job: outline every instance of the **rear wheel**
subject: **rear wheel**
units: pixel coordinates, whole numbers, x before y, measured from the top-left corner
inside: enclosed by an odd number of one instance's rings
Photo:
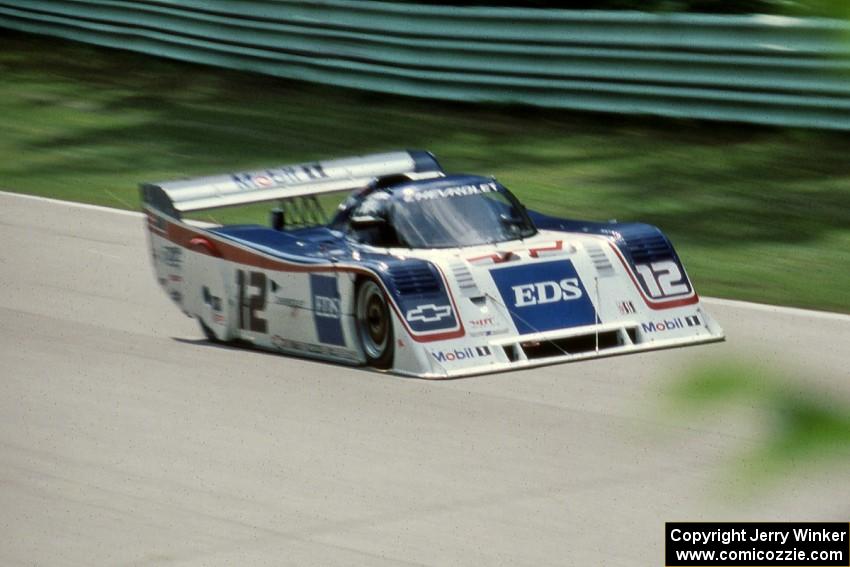
[[[212,329],[208,327],[200,317],[198,317],[198,321],[203,333],[207,340],[213,343],[220,343],[224,341],[219,340]]]
[[[355,309],[358,334],[362,349],[366,357],[367,364],[379,369],[389,369],[393,363],[394,345],[392,322],[386,297],[378,284],[372,280],[362,280],[357,288]]]

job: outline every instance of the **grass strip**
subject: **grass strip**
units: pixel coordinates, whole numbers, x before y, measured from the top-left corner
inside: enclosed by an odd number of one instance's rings
[[[218,69],[25,34],[0,31],[0,117],[0,189],[131,209],[138,207],[137,183],[403,148],[422,148],[434,152],[448,171],[495,175],[532,208],[568,218],[638,220],[658,225],[671,236],[701,294],[850,313],[850,134],[557,111],[524,107],[451,103],[382,95]],[[219,213],[219,220],[265,222],[264,209]]]

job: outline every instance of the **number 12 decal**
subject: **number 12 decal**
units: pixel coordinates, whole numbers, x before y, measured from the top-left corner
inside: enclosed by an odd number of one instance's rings
[[[635,265],[636,269],[644,283],[644,287],[648,294],[654,299],[684,295],[691,292],[691,288],[677,264],[672,261],[663,261],[650,264]]]
[[[267,321],[261,314],[266,308],[267,282],[265,274],[261,272],[246,272],[242,270],[237,270],[238,301],[239,309],[239,328],[265,334],[267,330]],[[246,286],[258,289],[259,293],[255,295],[246,296]]]

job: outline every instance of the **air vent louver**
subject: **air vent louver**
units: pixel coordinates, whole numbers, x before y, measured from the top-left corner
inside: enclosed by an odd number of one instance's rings
[[[608,277],[615,274],[614,268],[605,252],[597,242],[586,242],[584,246],[600,277]]]
[[[457,283],[464,297],[476,297],[482,295],[469,269],[463,261],[455,261],[450,266],[454,279]]]
[[[421,264],[408,264],[393,266],[389,271],[389,275],[396,290],[399,295],[428,294],[439,292],[440,288],[439,282],[435,273],[429,265],[423,263]]]
[[[644,264],[671,258],[673,254],[672,249],[667,240],[657,229],[651,229],[648,227],[643,227],[639,230],[626,232],[620,232],[626,248],[630,254],[632,259],[635,264]]]

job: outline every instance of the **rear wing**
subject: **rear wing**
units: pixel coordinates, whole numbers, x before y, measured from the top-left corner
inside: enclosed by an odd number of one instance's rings
[[[434,156],[426,151],[399,151],[395,152],[276,167],[255,171],[234,173],[191,179],[141,184],[140,188],[143,205],[152,207],[172,217],[179,218],[182,213],[262,202],[348,191],[364,187],[379,177],[392,175],[432,172],[436,174],[442,173],[442,169]]]

